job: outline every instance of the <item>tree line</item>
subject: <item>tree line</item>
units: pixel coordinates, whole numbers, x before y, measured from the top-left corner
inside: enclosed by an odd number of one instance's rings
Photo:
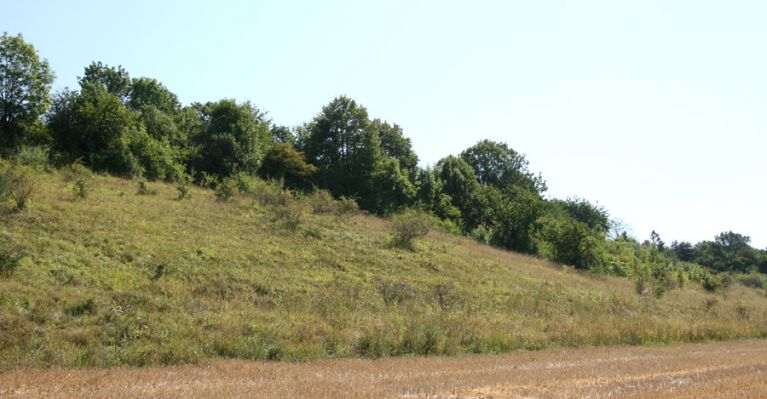
[[[362,209],[377,215],[389,215],[414,207],[434,216],[444,228],[499,247],[539,256],[582,269],[641,278],[651,276],[656,282],[664,279],[694,279],[696,267],[703,267],[701,280],[711,272],[767,272],[767,251],[752,248],[748,237],[730,231],[698,244],[674,242],[667,247],[657,234],[641,243],[620,231],[610,234],[615,227],[605,209],[582,198],[546,199],[547,186],[542,176],[531,171],[526,157],[504,143],[483,139],[459,154],[447,156],[431,167],[422,168],[409,140],[399,125],[371,117],[365,107],[344,95],[331,100],[312,120],[294,129],[273,123],[255,104],[227,99],[182,105],[175,94],[157,80],[146,77],[132,78],[124,68],[94,62],[84,68],[77,90],[66,89],[50,95],[54,75],[47,62],[20,36],[4,34],[0,46],[0,151],[4,157],[15,157],[32,148],[45,148],[51,163],[61,165],[79,162],[96,171],[122,176],[168,181],[193,180],[200,184],[215,184],[238,174],[280,180],[289,189],[303,191],[326,189],[336,197],[354,198]]]

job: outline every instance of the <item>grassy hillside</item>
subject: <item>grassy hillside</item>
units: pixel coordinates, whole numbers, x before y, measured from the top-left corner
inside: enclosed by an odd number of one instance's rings
[[[137,181],[100,176],[93,177],[87,197],[77,200],[65,172],[35,173],[36,190],[26,210],[3,216],[0,235],[6,253],[19,258],[15,270],[0,277],[0,370],[37,366],[95,366],[187,363],[218,357],[297,360],[322,357],[491,352],[558,346],[652,343],[767,336],[767,299],[762,291],[735,284],[714,295],[692,285],[671,291],[660,298],[635,294],[634,284],[626,279],[589,276],[533,258],[489,248],[465,238],[434,231],[417,243],[414,251],[390,246],[391,223],[378,218],[322,211],[321,200],[304,199],[281,205],[285,198],[243,194],[229,201],[218,201],[212,191],[193,186],[190,199],[179,200],[175,186],[150,182],[154,195],[137,195]]]

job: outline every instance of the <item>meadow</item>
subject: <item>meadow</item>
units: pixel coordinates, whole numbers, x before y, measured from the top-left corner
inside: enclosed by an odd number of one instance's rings
[[[0,278],[0,371],[24,368],[141,366],[198,363],[223,358],[300,361],[325,358],[494,353],[541,348],[670,343],[767,337],[767,298],[764,290],[736,283],[712,293],[691,282],[658,296],[639,294],[631,279],[596,275],[480,244],[473,240],[434,228],[410,248],[394,245],[392,220],[362,214],[347,202],[338,202],[323,194],[294,195],[270,183],[254,180],[236,194],[194,186],[185,187],[184,199],[177,185],[63,171],[31,171],[34,192],[24,210],[4,213],[0,227],[2,274]]]

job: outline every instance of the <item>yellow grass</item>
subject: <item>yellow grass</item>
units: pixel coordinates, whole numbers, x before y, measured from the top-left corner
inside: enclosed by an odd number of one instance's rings
[[[562,349],[494,355],[481,355],[454,357],[408,357],[373,360],[351,359],[313,361],[305,363],[250,362],[234,360],[218,361],[198,366],[186,366],[74,370],[59,369],[16,371],[0,375],[0,397],[15,398],[178,398],[183,399],[206,398],[472,398],[757,398],[767,397],[767,343],[762,340],[712,344],[689,344],[661,347],[615,347],[580,349]]]

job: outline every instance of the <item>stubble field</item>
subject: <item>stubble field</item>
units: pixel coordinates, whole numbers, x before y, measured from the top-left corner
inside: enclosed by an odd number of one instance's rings
[[[619,347],[526,351],[507,354],[451,357],[407,357],[373,360],[355,359],[321,360],[302,363],[254,362],[235,360],[214,361],[205,365],[137,368],[21,370],[0,374],[0,398],[75,398],[90,397],[113,398],[155,397],[170,398],[353,398],[566,398],[579,397],[602,398],[762,398],[767,397],[767,341],[751,340],[723,343],[691,344],[657,347]]]

